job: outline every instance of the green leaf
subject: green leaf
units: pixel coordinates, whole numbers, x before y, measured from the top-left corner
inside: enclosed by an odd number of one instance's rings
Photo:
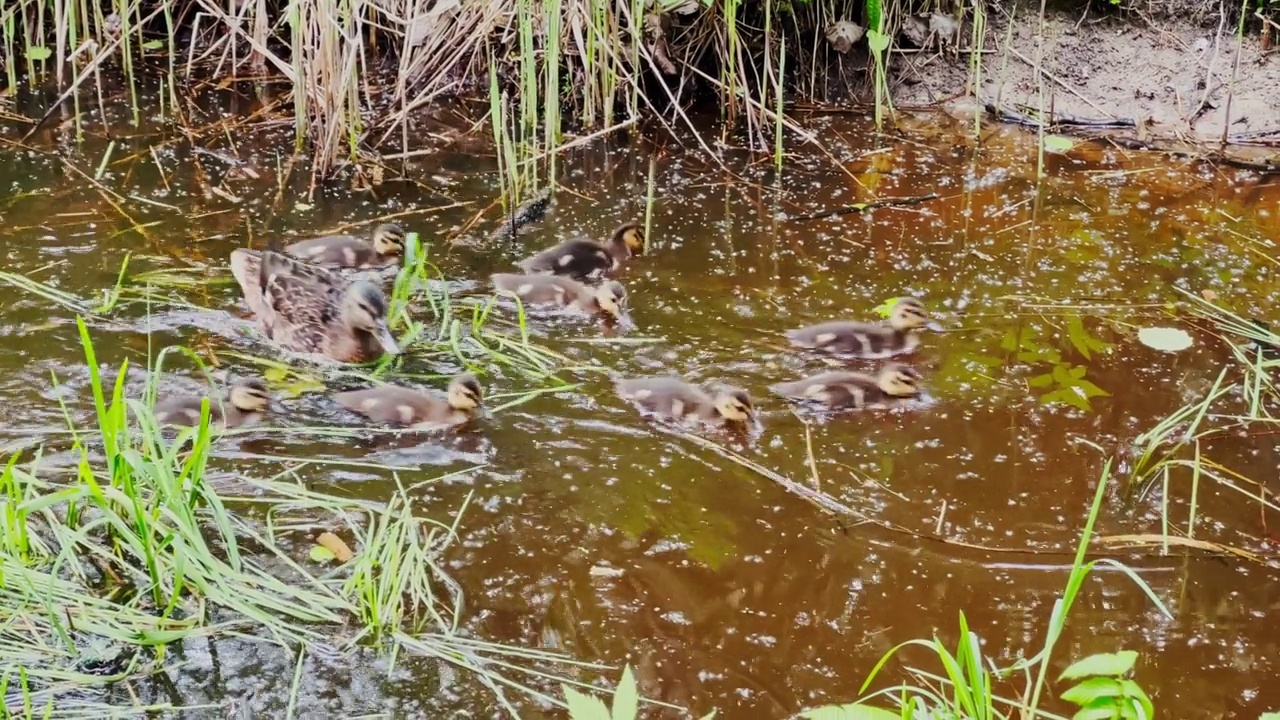
[[[604,702],[594,696],[581,693],[566,685],[562,685],[569,711],[570,720],[610,720],[610,712]]]
[[[156,39],[158,40],[148,41],[141,46],[145,50],[154,50],[159,49],[165,46],[165,41]]]
[[[881,0],[865,0],[865,7],[869,30],[878,33],[882,28],[883,13]]]
[[[1083,392],[1086,397],[1110,397],[1110,393],[1102,389],[1090,381],[1079,379],[1074,382],[1074,386]]]
[[[621,678],[615,690],[612,712],[612,720],[634,720],[637,714],[638,706],[638,696],[635,679],[629,664],[625,667]]]
[[[1259,718],[1259,720],[1280,720],[1280,712],[1264,712]]]
[[[702,717],[700,720],[714,720],[717,713],[717,711],[713,709],[710,713]]]
[[[891,38],[887,35],[873,30],[869,30],[866,35],[869,46],[873,53],[878,55],[886,51],[889,47]]]
[[[1043,146],[1046,151],[1057,153],[1065,153],[1074,148],[1075,142],[1070,138],[1058,135],[1045,135],[1043,141]]]
[[[1169,352],[1176,352],[1184,350],[1194,344],[1191,336],[1185,331],[1178,328],[1158,327],[1151,328],[1141,328],[1138,333],[1138,340],[1147,346],[1159,350]]]
[[[825,706],[801,712],[799,716],[805,720],[901,720],[900,713],[872,706],[853,703],[855,704]]]
[[[47,60],[52,56],[52,52],[48,47],[42,46],[32,46],[27,49],[26,55],[30,60],[39,61]]]
[[[1091,677],[1064,691],[1060,696],[1062,700],[1081,706],[1091,705],[1100,698],[1115,698],[1123,695],[1123,688],[1120,682],[1113,677]]]
[[[282,382],[288,377],[288,369],[281,367],[269,367],[262,372],[263,378],[269,382]]]
[[[886,300],[879,305],[873,308],[873,312],[877,313],[879,316],[887,318],[891,313],[892,309],[898,302],[900,298],[894,297]]]
[[[1078,315],[1072,315],[1067,317],[1067,325],[1068,337],[1073,346],[1087,359],[1091,359],[1091,346],[1089,333],[1084,326],[1082,318]]]
[[[1076,714],[1072,716],[1072,720],[1113,720],[1116,716],[1116,708],[1109,700],[1104,704],[1082,708]]]
[[[1137,651],[1126,650],[1115,653],[1102,653],[1091,655],[1072,664],[1060,674],[1059,681],[1072,680],[1096,676],[1111,676],[1116,677],[1125,675],[1133,669],[1138,655]]]
[[[319,563],[327,563],[336,560],[336,555],[326,547],[319,545],[315,545],[310,549],[309,556],[312,561]]]
[[[1030,387],[1039,388],[1046,388],[1052,386],[1054,383],[1054,379],[1053,375],[1049,373],[1046,373],[1029,378],[1027,382]]]
[[[1130,703],[1126,703],[1130,706],[1135,699],[1141,707],[1146,718],[1155,718],[1153,702],[1141,687],[1134,681],[1130,679],[1125,679],[1121,681],[1123,690]]]

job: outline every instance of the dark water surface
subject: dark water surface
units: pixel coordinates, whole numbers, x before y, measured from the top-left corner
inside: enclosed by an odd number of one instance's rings
[[[1166,355],[1135,341],[1139,326],[1177,324],[1163,306],[1179,297],[1172,286],[1213,291],[1244,314],[1278,316],[1273,239],[1280,236],[1280,182],[1174,159],[1087,148],[1048,158],[1048,177],[1036,186],[1035,139],[1009,129],[989,129],[979,148],[963,136],[968,126],[931,115],[909,118],[902,137],[878,137],[862,118],[806,117],[824,149],[795,145],[780,176],[768,160],[726,149],[723,168],[672,145],[659,153],[651,251],[625,272],[635,326],[620,342],[589,323],[536,322],[534,337],[581,366],[729,381],[749,389],[763,410],[762,431],[750,440],[714,437],[765,469],[820,488],[877,522],[860,525],[825,514],[757,472],[648,424],[613,396],[606,374],[565,371],[582,389],[543,396],[483,420],[460,436],[388,443],[240,440],[221,447],[227,465],[247,451],[415,466],[401,480],[412,482],[483,464],[482,468],[420,490],[423,510],[446,521],[474,493],[447,562],[466,595],[468,630],[478,637],[636,668],[645,695],[725,718],[779,718],[816,703],[850,700],[880,655],[901,641],[936,634],[954,646],[961,610],[998,664],[1038,652],[1108,453],[1124,474],[1134,438],[1209,389],[1230,354],[1220,338],[1198,331],[1194,350]],[[4,267],[90,298],[113,286],[126,251],[135,255],[129,269],[207,267],[220,283],[170,293],[196,307],[152,307],[155,346],[181,342],[242,372],[254,370],[224,352],[268,353],[249,333],[226,262],[229,251],[391,216],[432,241],[435,260],[466,291],[530,251],[572,234],[603,237],[619,222],[643,219],[651,146],[640,139],[572,151],[559,168],[557,202],[549,217],[512,246],[486,240],[495,212],[460,238],[456,231],[496,196],[492,157],[449,146],[412,158],[407,177],[364,193],[335,185],[306,200],[304,176],[282,177],[290,130],[261,129],[212,144],[249,162],[258,178],[229,175],[215,158],[193,157],[174,134],[118,126],[115,145],[96,135],[79,148],[46,135],[0,147]],[[1102,570],[1088,581],[1057,650],[1061,661],[1124,648],[1140,651],[1137,678],[1166,717],[1250,717],[1280,706],[1280,587],[1273,569],[1237,559],[1156,550],[1116,555],[1138,571],[1175,616],[1168,620],[1122,573]],[[910,361],[927,377],[927,399],[909,406],[823,419],[795,414],[766,388],[823,364],[784,348],[781,331],[831,317],[863,317],[887,297],[922,297],[943,326]],[[92,405],[72,314],[40,298],[0,284],[0,449],[64,427],[58,398],[85,419]],[[492,716],[490,695],[467,677],[408,665],[387,680],[383,664],[364,659],[312,659],[300,706],[312,716]],[[173,703],[234,701],[255,716],[279,715],[292,680],[293,657],[268,646],[191,645],[169,677]],[[1237,493],[1202,485],[1196,537],[1267,553],[1258,509]],[[146,364],[147,309],[137,304],[93,330],[103,362]],[[1133,498],[1115,482],[1098,524],[1101,535],[1160,532],[1160,492]],[[1251,478],[1274,479],[1278,465],[1274,438],[1243,437],[1205,450]],[[309,470],[314,485],[380,499],[395,487],[390,474],[374,469]],[[778,219],[860,201],[932,192],[942,198],[921,205],[805,222]],[[284,400],[290,425],[352,423],[322,394]],[[491,395],[534,387],[515,373],[494,367],[482,380]],[[1176,478],[1169,502],[1184,531],[1189,501],[1186,478]],[[450,373],[454,363],[415,360],[412,373]],[[929,656],[907,654],[919,666],[938,670]]]

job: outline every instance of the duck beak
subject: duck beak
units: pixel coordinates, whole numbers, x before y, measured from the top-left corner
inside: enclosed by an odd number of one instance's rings
[[[385,354],[392,355],[397,355],[401,353],[401,349],[387,326],[383,323],[380,328],[379,341],[383,348]]]

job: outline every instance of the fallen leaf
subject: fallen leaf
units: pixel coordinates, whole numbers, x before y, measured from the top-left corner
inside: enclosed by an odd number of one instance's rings
[[[320,534],[317,538],[319,545],[331,552],[338,562],[343,563],[347,562],[354,558],[355,554],[343,540],[333,533],[327,531]]]

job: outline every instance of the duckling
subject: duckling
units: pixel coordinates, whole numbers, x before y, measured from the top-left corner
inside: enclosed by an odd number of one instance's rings
[[[378,225],[369,241],[350,235],[331,235],[299,241],[284,248],[284,252],[307,262],[328,267],[351,268],[377,268],[398,264],[404,253],[406,237],[405,232],[399,225],[392,223]]]
[[[379,423],[420,428],[457,425],[469,419],[482,402],[482,389],[474,375],[467,373],[454,377],[449,384],[445,398],[426,394],[418,390],[401,386],[387,385],[369,389],[344,392],[335,395],[335,400],[344,407]]]
[[[567,277],[556,275],[525,275],[510,273],[499,273],[492,276],[492,281],[496,289],[514,294],[526,305],[552,305],[564,308],[572,308],[588,314],[600,313],[620,320],[627,295],[624,287],[618,281],[607,281],[594,288]]]
[[[869,359],[881,359],[912,351],[919,345],[919,330],[928,324],[928,316],[923,304],[916,298],[902,298],[893,306],[887,324],[876,324],[841,320],[826,322],[789,331],[785,334],[793,345]]]
[[[616,384],[617,393],[625,400],[634,402],[642,411],[678,420],[693,420],[706,422],[721,420],[725,422],[742,423],[750,421],[756,413],[749,394],[745,390],[728,386],[719,387],[713,395],[696,386],[673,377],[649,377],[618,380]]]
[[[357,363],[367,362],[388,354],[398,354],[400,350],[388,327],[386,298],[378,286],[366,280],[342,277],[335,271],[297,261],[275,252],[238,249],[231,253],[231,268],[244,293],[246,303],[257,318],[260,329],[267,338],[290,350],[309,353],[320,353],[340,362]]]
[[[603,245],[585,240],[570,240],[542,251],[518,263],[519,267],[527,273],[566,275],[582,280],[611,271],[616,271],[630,256],[642,254],[644,247],[644,235],[642,227],[636,223],[626,223],[617,228],[608,242]]]
[[[223,403],[210,402],[209,419],[211,425],[218,425],[225,429],[253,425],[260,421],[269,408],[271,396],[266,384],[261,380],[254,378],[244,378],[232,385]],[[161,425],[194,426],[200,421],[203,396],[179,396],[161,400],[156,403],[153,410],[156,421]]]
[[[812,401],[820,403],[828,409],[862,408],[874,404],[882,404],[895,399],[904,399],[918,395],[920,391],[918,384],[920,376],[914,369],[899,363],[888,363],[874,376],[862,373],[846,371],[830,371],[792,382],[776,384],[770,388],[780,395],[799,401]]]

